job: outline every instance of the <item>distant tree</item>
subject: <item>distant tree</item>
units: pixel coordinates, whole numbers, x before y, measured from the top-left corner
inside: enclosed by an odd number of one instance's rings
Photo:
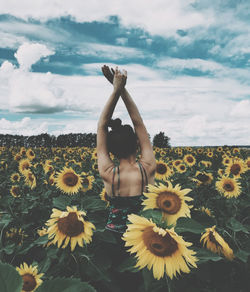
[[[160,147],[158,148],[163,148],[170,147],[170,142],[169,144],[170,138],[167,136],[166,136],[164,132],[159,132],[161,133],[156,134],[153,139],[153,146]]]

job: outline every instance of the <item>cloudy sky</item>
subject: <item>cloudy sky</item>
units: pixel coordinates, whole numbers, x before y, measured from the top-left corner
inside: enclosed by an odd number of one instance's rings
[[[99,1],[65,0],[0,0],[0,133],[31,135],[47,132],[51,134],[95,132],[98,118],[104,105],[113,88],[101,74],[101,65],[106,64],[128,70],[127,88],[137,104],[149,133],[152,137],[161,131],[170,137],[172,146],[195,145],[250,145],[250,2],[246,0],[196,0],[103,0]],[[113,117],[119,117],[126,123],[130,123],[129,117],[120,99]]]

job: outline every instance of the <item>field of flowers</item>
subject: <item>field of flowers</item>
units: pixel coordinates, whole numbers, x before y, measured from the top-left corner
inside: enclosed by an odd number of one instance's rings
[[[34,291],[39,292],[123,291],[125,281],[135,281],[136,288],[130,291],[178,291],[194,292],[231,291],[244,292],[249,291],[250,259],[250,150],[227,146],[221,147],[200,148],[194,147],[154,148],[157,161],[156,182],[154,186],[150,185],[142,203],[143,209],[139,215],[129,215],[128,220],[128,228],[123,237],[125,244],[130,251],[121,263],[114,265],[114,256],[117,247],[116,238],[105,229],[109,205],[101,178],[98,173],[96,149],[84,147],[72,148],[48,148],[0,147],[0,292]]]

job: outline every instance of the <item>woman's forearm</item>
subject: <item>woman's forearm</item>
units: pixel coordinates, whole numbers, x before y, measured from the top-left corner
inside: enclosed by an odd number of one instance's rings
[[[124,89],[121,93],[121,96],[127,109],[131,119],[134,125],[137,125],[143,123],[143,121],[140,114],[138,109],[135,103],[126,89],[125,87]]]
[[[118,90],[114,89],[106,104],[105,105],[103,110],[100,116],[98,123],[98,127],[106,127],[108,124],[112,116],[116,105],[118,101],[119,97],[121,93],[120,90]]]

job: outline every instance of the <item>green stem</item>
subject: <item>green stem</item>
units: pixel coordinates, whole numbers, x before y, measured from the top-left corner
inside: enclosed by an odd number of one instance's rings
[[[165,277],[168,289],[168,292],[172,292],[171,285],[169,284],[171,284],[169,280],[168,281],[168,277],[166,274]]]

